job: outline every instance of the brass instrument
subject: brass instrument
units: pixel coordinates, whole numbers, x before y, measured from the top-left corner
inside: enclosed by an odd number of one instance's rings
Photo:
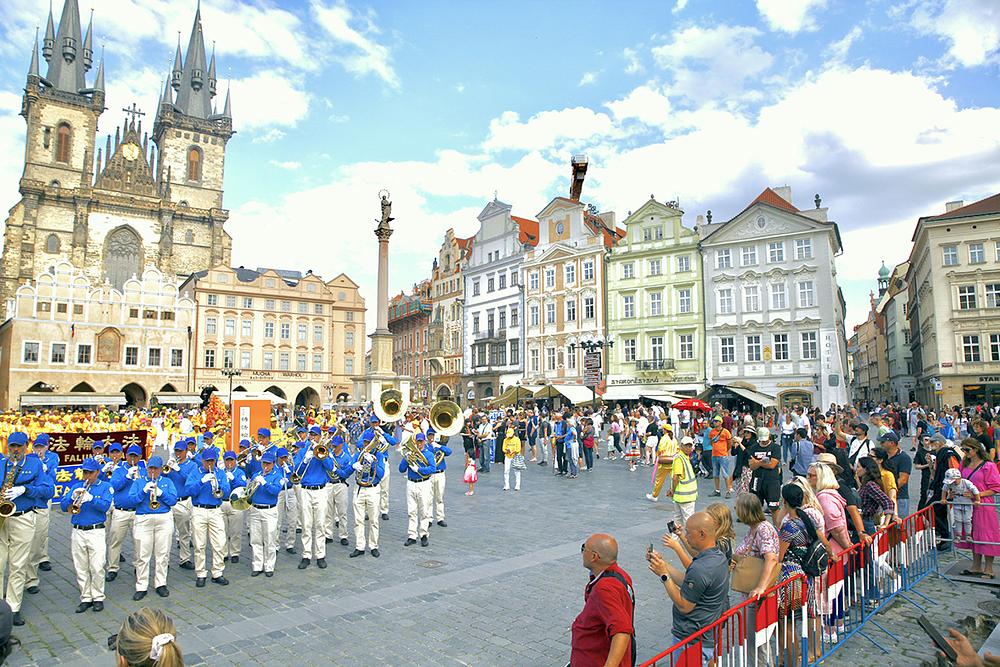
[[[402,448],[402,454],[409,466],[423,467],[429,464],[421,449],[413,437],[409,437],[404,440]]]
[[[430,410],[429,417],[429,421],[431,426],[439,436],[448,437],[455,435],[462,431],[465,420],[460,408],[457,403],[449,400],[439,400],[434,403]]]
[[[373,468],[375,461],[367,462],[367,455],[373,455],[378,445],[379,437],[373,438],[361,448],[358,460],[362,462],[362,469],[358,473],[362,479],[369,478],[374,474]],[[376,429],[378,435],[381,429]]]
[[[211,463],[211,465],[207,471],[213,475],[210,482],[212,490],[213,497],[217,499],[222,499],[223,493],[219,484],[215,468],[215,463],[209,460],[205,463]]]
[[[175,458],[171,457],[164,465],[162,471],[164,475],[170,472],[180,472],[179,463]]]
[[[5,519],[13,515],[16,511],[16,504],[11,500],[5,499],[6,494],[13,486],[23,463],[23,459],[11,456],[8,460],[8,466],[13,462],[13,466],[8,470],[0,487],[0,519]]]
[[[229,501],[233,509],[240,511],[249,509],[252,505],[252,497],[260,486],[258,482],[250,480],[245,487],[241,487],[235,490],[230,494]]]
[[[149,505],[150,509],[155,511],[160,507],[160,503],[157,498],[158,490],[156,483],[157,480],[150,477],[149,481],[153,483],[153,488],[151,488],[150,493]]]
[[[409,406],[409,402],[398,389],[384,389],[380,394],[379,399],[373,406],[373,411],[378,418],[384,422],[395,422],[404,418]]]
[[[79,514],[82,508],[83,503],[82,498],[90,489],[93,483],[88,481],[84,486],[78,488],[79,493],[74,498],[69,508],[69,513],[73,515]]]

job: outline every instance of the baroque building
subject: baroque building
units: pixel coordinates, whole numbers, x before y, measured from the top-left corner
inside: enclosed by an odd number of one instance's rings
[[[27,129],[23,172],[19,184],[21,199],[11,208],[5,223],[3,256],[0,260],[0,298],[6,304],[20,285],[65,260],[82,272],[95,285],[107,281],[119,291],[130,277],[141,276],[146,268],[156,267],[164,276],[183,279],[191,273],[230,261],[231,239],[223,228],[229,213],[223,207],[223,177],[226,146],[234,132],[228,92],[220,111],[216,103],[217,85],[215,55],[207,59],[200,10],[196,13],[185,56],[178,47],[155,113],[151,134],[143,129],[143,112],[133,107],[125,111],[124,123],[102,142],[97,141],[98,120],[105,110],[105,72],[102,58],[94,75],[93,24],[83,36],[77,0],[65,0],[57,30],[50,11],[40,56],[37,42],[33,48],[21,106]]]
[[[651,196],[649,200],[624,220],[625,237],[612,248],[607,273],[608,335],[616,344],[609,353],[608,389],[604,398],[634,399],[640,396],[695,395],[704,389],[705,374],[702,267],[698,232],[682,225],[683,212],[675,202],[660,203]]]
[[[434,264],[431,281],[431,294],[432,312],[430,326],[430,378],[433,400],[450,399],[462,404],[463,344],[462,335],[463,316],[462,305],[463,283],[463,268],[471,248],[471,239],[456,238],[453,229],[448,229]]]
[[[705,304],[707,383],[731,386],[736,394],[748,394],[757,404],[776,403],[781,406],[845,404],[848,400],[846,342],[844,325],[845,301],[836,280],[835,257],[843,251],[837,224],[827,220],[827,210],[816,195],[814,209],[801,210],[792,205],[790,188],[767,188],[730,221],[701,226]]]
[[[431,395],[431,386],[433,378],[430,326],[432,308],[431,295],[431,280],[424,280],[416,284],[410,294],[401,293],[390,299],[388,307],[388,327],[393,337],[392,369],[395,374],[412,378],[409,399],[414,402],[427,402]]]

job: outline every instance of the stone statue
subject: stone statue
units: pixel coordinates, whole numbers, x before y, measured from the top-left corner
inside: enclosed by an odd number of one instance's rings
[[[379,222],[379,227],[387,227],[389,222],[395,219],[391,215],[392,203],[389,199],[389,192],[384,190],[381,193],[381,210],[382,216]]]

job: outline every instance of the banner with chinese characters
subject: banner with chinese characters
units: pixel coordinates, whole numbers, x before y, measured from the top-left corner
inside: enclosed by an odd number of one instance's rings
[[[82,479],[79,468],[83,460],[92,455],[92,446],[95,441],[102,440],[106,443],[117,442],[125,449],[129,446],[135,444],[143,448],[143,459],[148,457],[151,445],[148,441],[146,430],[80,433],[50,433],[50,450],[58,454],[61,462],[56,474],[55,496],[54,501],[58,501],[75,479]]]

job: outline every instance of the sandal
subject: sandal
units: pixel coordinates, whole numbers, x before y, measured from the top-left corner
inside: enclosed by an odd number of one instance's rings
[[[995,574],[991,573],[981,572],[983,573],[979,573],[980,578],[987,580],[994,580],[995,578]]]
[[[984,574],[983,572],[968,569],[964,569],[960,574],[962,576],[980,576]]]

